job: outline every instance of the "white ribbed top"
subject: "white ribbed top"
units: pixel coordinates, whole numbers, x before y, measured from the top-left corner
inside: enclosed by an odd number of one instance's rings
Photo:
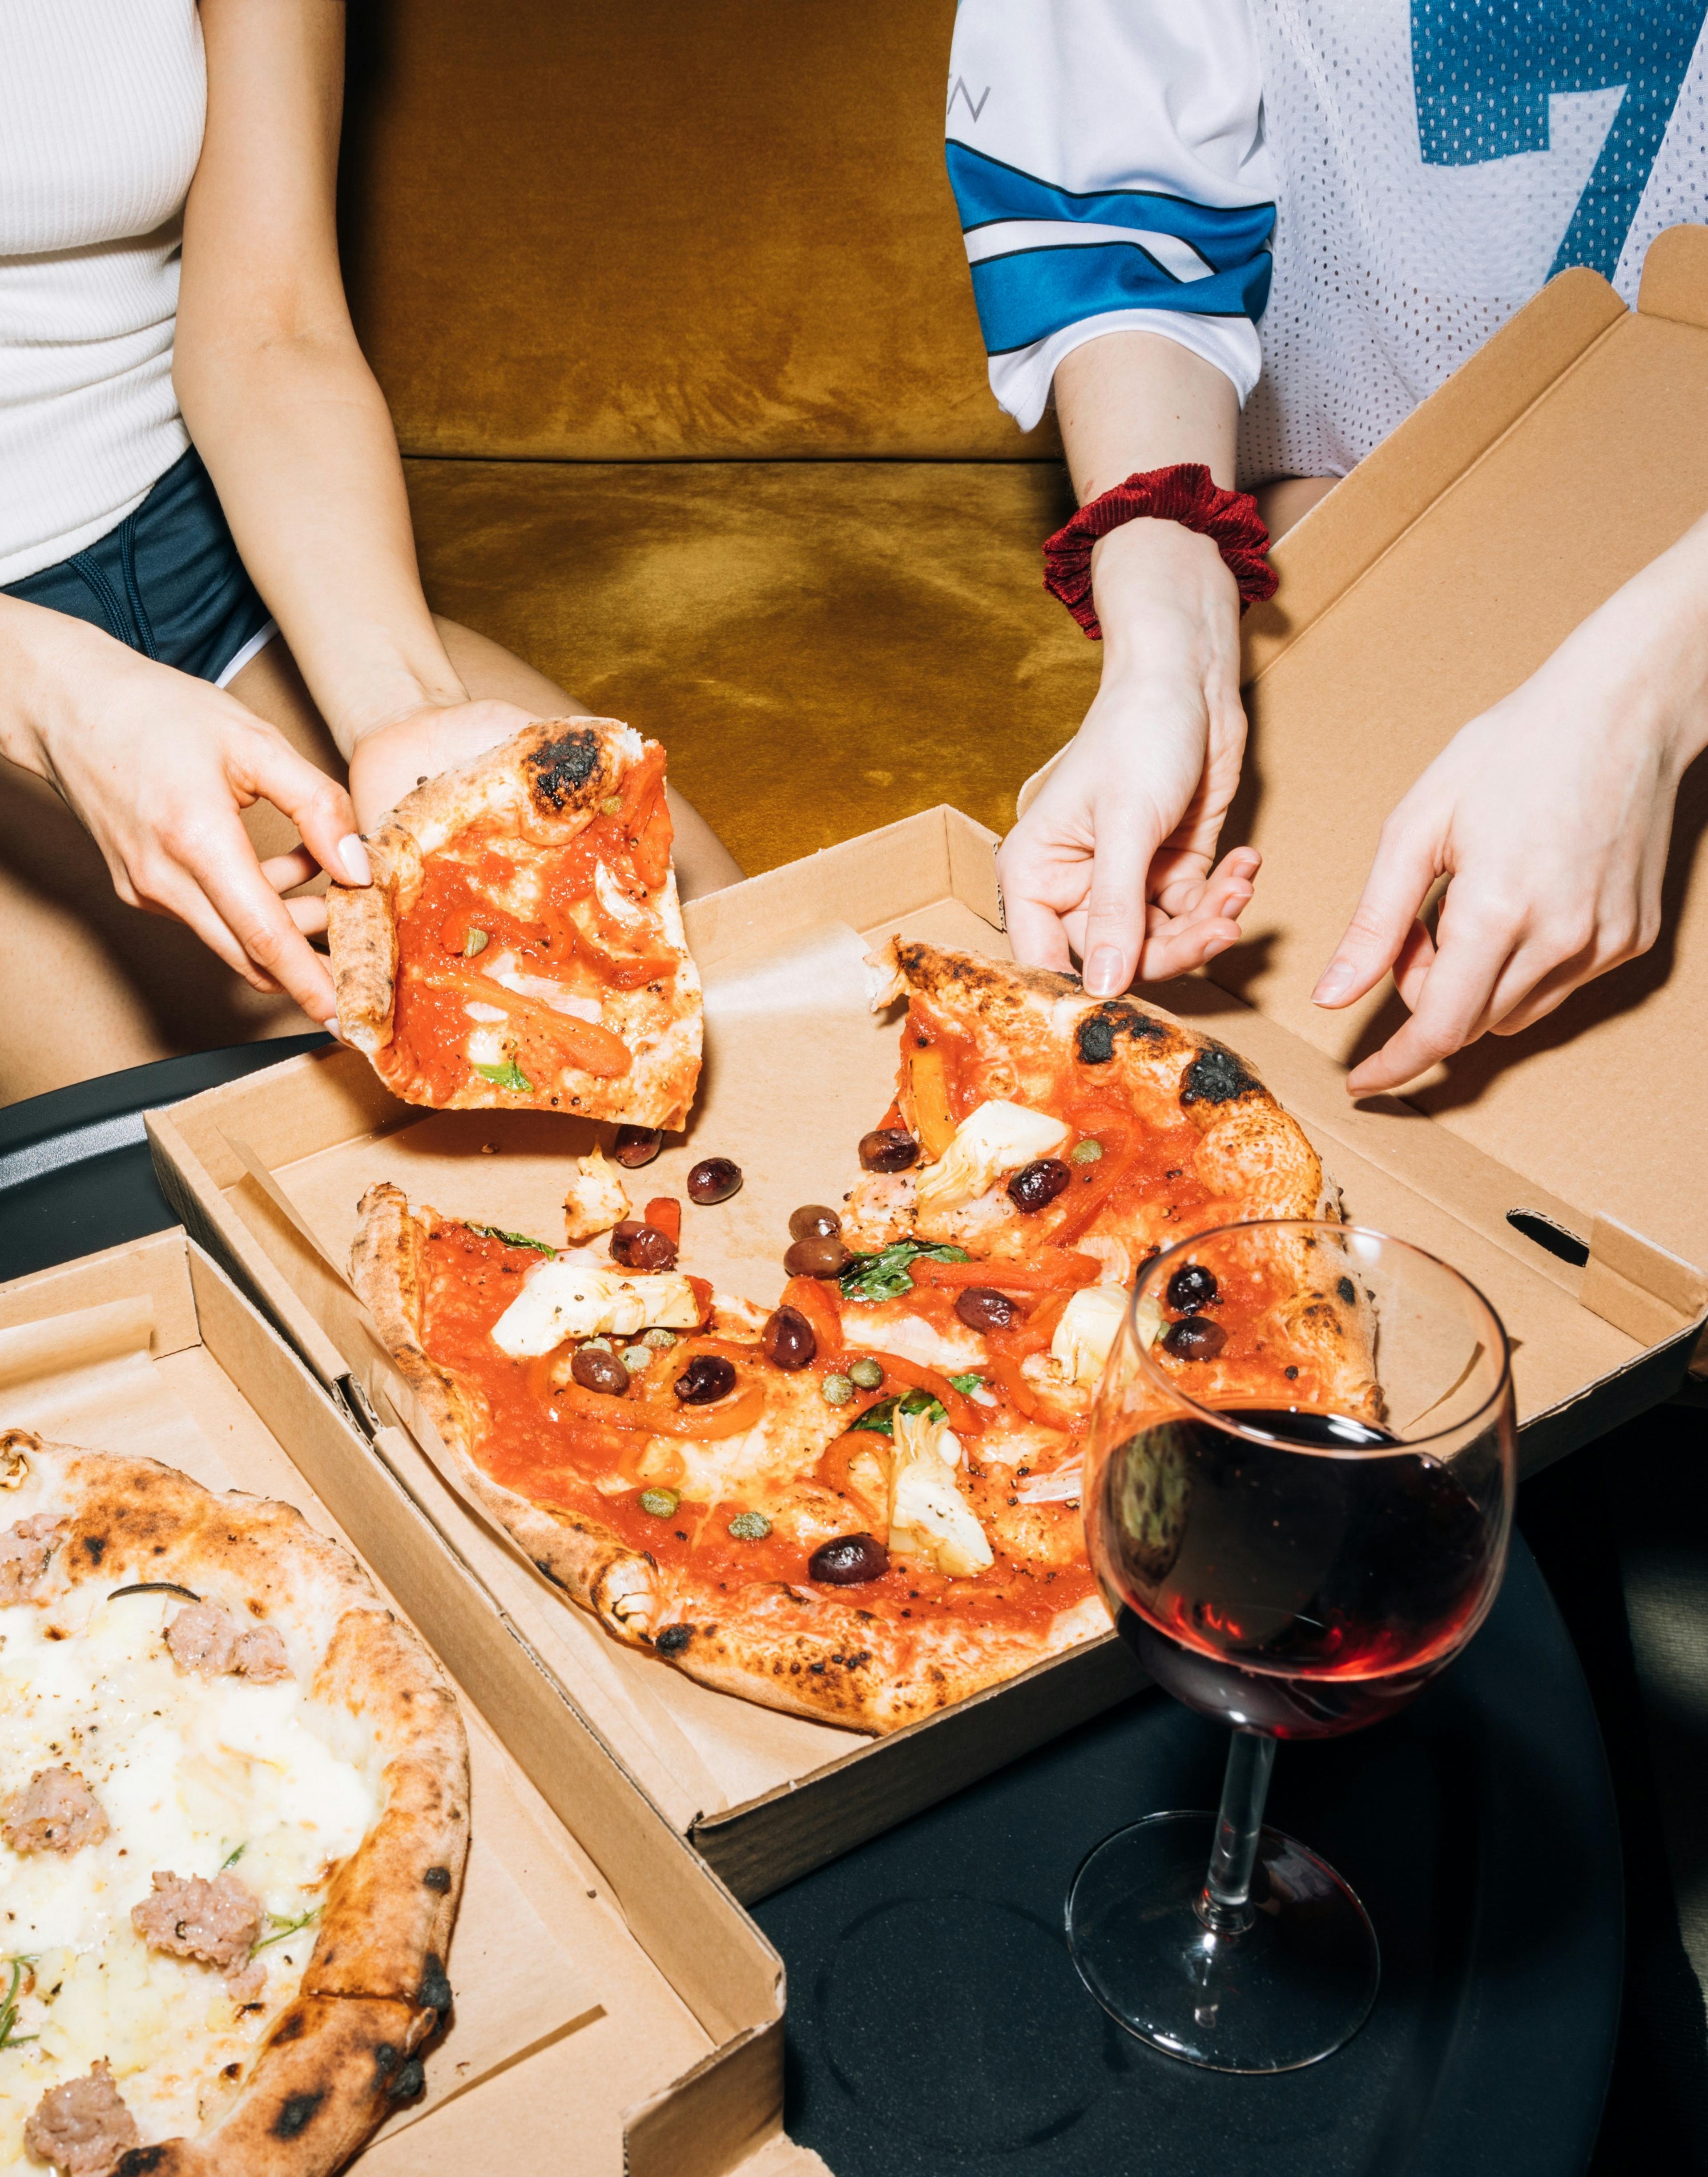
[[[14,581],[69,555],[116,527],[189,445],[171,382],[183,207],[204,136],[206,91],[204,48],[195,0],[0,0],[0,584]]]

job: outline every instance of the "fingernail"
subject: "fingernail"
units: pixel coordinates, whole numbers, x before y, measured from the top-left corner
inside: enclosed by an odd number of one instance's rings
[[[1226,938],[1216,938],[1208,941],[1204,947],[1202,957],[1205,962],[1230,948],[1232,941]]]
[[[337,1040],[343,1041],[344,1038],[339,1018],[335,1014],[324,1020],[322,1025],[324,1031]]]
[[[1350,986],[1353,979],[1353,971],[1350,963],[1336,960],[1325,970],[1312,994],[1312,1002],[1319,1005],[1332,1005],[1341,998]]]
[[[372,873],[364,846],[359,836],[353,832],[344,837],[340,843],[340,853],[348,882],[358,885],[367,885],[372,882]]]
[[[1088,995],[1099,997],[1118,995],[1123,985],[1123,962],[1119,952],[1112,946],[1100,946],[1088,958],[1082,977],[1082,985]]]

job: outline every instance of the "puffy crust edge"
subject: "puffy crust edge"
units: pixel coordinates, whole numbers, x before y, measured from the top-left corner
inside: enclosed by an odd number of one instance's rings
[[[509,1534],[540,1571],[621,1638],[639,1645],[656,1608],[656,1566],[603,1525],[569,1512],[554,1513],[498,1483],[481,1467],[476,1453],[489,1417],[479,1389],[430,1359],[422,1345],[427,1241],[441,1219],[427,1207],[413,1209],[400,1188],[381,1181],[362,1196],[351,1260],[351,1283],[373,1317],[379,1335],[438,1432],[458,1481],[500,1527]]]
[[[300,1593],[306,1575],[329,1600],[336,1622],[310,1687],[312,1696],[367,1717],[381,1745],[393,1749],[381,1771],[387,1798],[378,1822],[333,1879],[316,1944],[296,1996],[280,2014],[235,2103],[211,2132],[129,2150],[117,2166],[128,2177],[150,2173],[243,2170],[246,2177],[326,2177],[355,2152],[396,2100],[419,2089],[407,2060],[452,2003],[445,1970],[468,1849],[470,1784],[466,1736],[450,1685],[419,1638],[389,1611],[351,1553],[282,1502],[211,1492],[185,1474],[149,1460],[19,1438],[14,1442],[50,1469],[49,1487],[69,1514],[56,1563],[72,1583],[111,1579],[113,1563],[129,1558],[201,1592],[210,1574],[247,1590],[264,1623],[270,1605]]]

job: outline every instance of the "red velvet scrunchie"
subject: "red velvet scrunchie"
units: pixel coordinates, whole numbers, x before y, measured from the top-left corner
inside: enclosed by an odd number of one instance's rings
[[[1102,635],[1093,600],[1090,564],[1092,547],[1101,536],[1141,516],[1173,521],[1215,541],[1238,585],[1242,614],[1253,603],[1265,601],[1275,593],[1278,579],[1267,558],[1270,538],[1252,494],[1221,489],[1203,464],[1183,463],[1129,476],[1124,482],[1082,506],[1043,546],[1046,589],[1060,600],[1090,639],[1100,640]]]

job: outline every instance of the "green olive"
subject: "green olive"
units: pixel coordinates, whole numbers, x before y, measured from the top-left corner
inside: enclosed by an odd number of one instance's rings
[[[849,1375],[833,1373],[825,1377],[821,1386],[821,1395],[825,1402],[834,1407],[840,1407],[849,1403],[855,1394],[855,1386]]]
[[[651,1516],[666,1519],[674,1515],[681,1501],[679,1492],[668,1488],[653,1487],[643,1492],[639,1499],[640,1509]]]
[[[771,1522],[762,1514],[749,1510],[738,1513],[728,1522],[728,1533],[735,1539],[746,1541],[756,1541],[764,1539],[771,1532]]]
[[[848,1376],[854,1385],[863,1390],[872,1390],[881,1387],[884,1378],[882,1365],[873,1358],[863,1357],[852,1363],[848,1371]]]
[[[1088,1165],[1100,1160],[1105,1154],[1101,1143],[1095,1138],[1089,1138],[1078,1142],[1070,1153],[1070,1161],[1079,1165]]]
[[[649,1346],[660,1350],[667,1350],[677,1342],[677,1334],[670,1329],[661,1328],[652,1328],[644,1333],[644,1342]]]

